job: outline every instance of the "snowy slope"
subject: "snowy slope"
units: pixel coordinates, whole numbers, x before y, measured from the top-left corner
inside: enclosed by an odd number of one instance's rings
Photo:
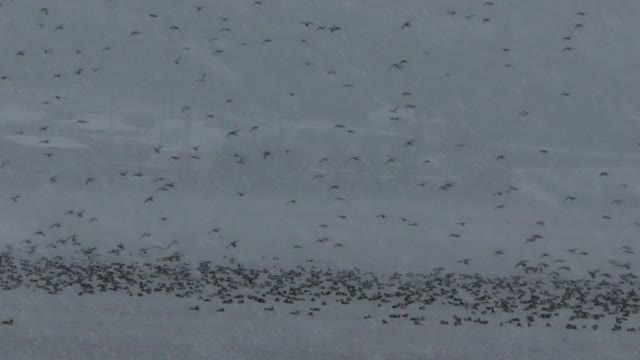
[[[147,260],[179,251],[187,261],[235,259],[241,263],[263,264],[274,259],[285,267],[314,261],[340,268],[362,267],[382,272],[445,270],[493,275],[528,274],[544,278],[555,270],[561,277],[588,278],[588,270],[598,269],[613,276],[636,271],[640,210],[640,116],[636,62],[640,59],[639,3],[631,0],[610,1],[443,1],[242,0],[198,1],[140,0],[0,0],[0,242],[10,252],[27,258],[60,256],[77,258],[94,246],[102,258],[113,261]],[[528,265],[514,267],[522,259]]]

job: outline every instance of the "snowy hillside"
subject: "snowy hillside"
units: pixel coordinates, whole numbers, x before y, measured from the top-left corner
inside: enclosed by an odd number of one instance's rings
[[[6,266],[50,291],[81,308],[90,306],[64,290],[42,285],[34,275],[63,263],[109,268],[110,264],[155,264],[160,257],[194,268],[209,260],[214,264],[243,264],[252,269],[292,269],[313,266],[371,271],[383,277],[394,272],[457,273],[538,281],[565,289],[552,280],[587,279],[592,287],[605,280],[624,293],[635,288],[640,210],[640,86],[636,64],[640,58],[639,3],[635,1],[501,1],[467,0],[445,1],[244,0],[194,1],[146,0],[0,0],[0,241]],[[10,303],[24,287],[20,281],[5,276],[0,301]],[[633,326],[640,325],[637,309],[625,315]],[[35,312],[47,310],[47,300],[39,300]],[[79,316],[79,334],[91,327]],[[405,358],[402,352],[390,352],[382,358]],[[535,334],[554,334],[560,329],[540,329]],[[358,348],[353,354],[368,359],[367,351]],[[621,358],[629,358],[628,347],[620,346]],[[628,341],[614,334],[608,343]],[[48,326],[34,319],[33,329]],[[14,304],[8,312],[27,311]],[[307,327],[303,320],[290,327]],[[97,305],[99,314],[110,311]]]

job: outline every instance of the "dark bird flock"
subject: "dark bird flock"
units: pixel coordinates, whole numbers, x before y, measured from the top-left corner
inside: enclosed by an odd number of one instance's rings
[[[361,17],[362,9],[334,1],[317,13],[306,11],[303,5],[280,1],[180,2],[170,7],[154,1],[93,0],[77,13],[58,3],[0,0],[0,32],[15,39],[3,42],[0,57],[0,153],[1,217],[0,291],[26,290],[79,296],[116,292],[130,297],[169,296],[184,298],[186,312],[212,308],[222,313],[233,304],[258,304],[265,311],[312,318],[332,307],[350,307],[382,325],[400,321],[447,326],[549,327],[577,331],[640,331],[640,297],[636,272],[640,220],[638,182],[640,148],[633,102],[625,96],[634,85],[620,79],[620,99],[606,101],[594,86],[605,82],[596,71],[622,75],[624,66],[595,55],[585,44],[598,41],[609,25],[575,2],[562,8],[564,23],[541,24],[536,37],[521,33],[508,11],[514,4],[503,1],[442,1],[407,5],[429,11],[391,11],[396,4],[370,5],[383,22]],[[14,319],[0,312],[3,326],[15,326]],[[611,55],[622,50],[610,44]]]

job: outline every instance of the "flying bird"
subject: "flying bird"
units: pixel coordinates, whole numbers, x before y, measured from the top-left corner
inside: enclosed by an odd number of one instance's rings
[[[229,243],[229,244],[224,247],[227,248],[231,248],[229,247],[235,248],[237,247],[238,241],[239,240],[235,240]]]
[[[415,140],[409,140],[401,147],[406,148],[404,147],[409,147],[414,145]]]
[[[219,233],[222,229],[221,227],[217,227],[215,228],[214,228],[207,233],[209,235],[213,234],[214,233]]]

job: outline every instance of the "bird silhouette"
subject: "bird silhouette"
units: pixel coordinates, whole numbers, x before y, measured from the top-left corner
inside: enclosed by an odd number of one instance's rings
[[[390,69],[394,68],[399,70],[403,69],[406,64],[408,64],[408,61],[405,59],[403,59],[399,61],[399,62],[391,64]]]
[[[238,243],[238,240],[235,240],[229,243],[229,244],[224,247],[226,248],[236,248]]]

